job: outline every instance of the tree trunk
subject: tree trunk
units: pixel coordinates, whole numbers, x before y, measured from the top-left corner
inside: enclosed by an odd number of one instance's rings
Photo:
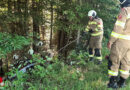
[[[50,39],[50,49],[52,49],[52,39],[53,27],[53,2],[51,0],[51,26]]]
[[[79,45],[80,41],[80,30],[78,30],[77,37],[77,45]],[[81,7],[82,4],[82,0],[79,0],[79,4]]]

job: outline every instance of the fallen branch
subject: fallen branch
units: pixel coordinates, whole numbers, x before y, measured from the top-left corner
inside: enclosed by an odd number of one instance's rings
[[[67,47],[71,44],[75,42],[76,42],[77,39],[74,40],[68,44],[63,47],[59,50],[57,51],[59,52]]]

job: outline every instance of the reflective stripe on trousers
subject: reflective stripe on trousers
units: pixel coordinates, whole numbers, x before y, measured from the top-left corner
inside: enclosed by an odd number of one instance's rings
[[[89,57],[94,57],[94,55],[89,55]]]
[[[111,70],[108,70],[108,74],[112,76],[118,76],[118,72],[115,72]]]
[[[121,70],[120,68],[120,73],[122,74],[129,75],[129,71]]]
[[[102,56],[98,56],[100,57],[96,56],[97,61],[98,60],[102,60]]]

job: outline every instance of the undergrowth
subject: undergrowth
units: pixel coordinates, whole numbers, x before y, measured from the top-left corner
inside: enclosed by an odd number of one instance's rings
[[[12,81],[8,80],[4,83],[6,83],[5,90],[113,90],[107,88],[108,79],[107,68],[107,61],[104,57],[110,53],[106,47],[103,47],[102,51],[103,57],[103,62],[101,65],[97,65],[96,62],[97,61],[92,62],[88,61],[88,55],[87,51],[81,50],[77,53],[75,50],[71,51],[69,56],[67,58],[69,64],[66,64],[61,60],[57,58],[52,58],[46,57],[46,59],[41,58],[40,55],[37,54],[33,55],[33,59],[29,61],[31,62],[29,63],[35,63],[35,65],[33,68],[29,69],[27,73],[23,73],[18,71],[16,68],[11,71],[6,75],[11,76],[12,76],[16,73],[17,76],[18,77],[13,80]],[[119,90],[126,90],[130,89],[130,84],[128,81],[130,81],[130,80],[127,80],[127,86],[126,88],[125,88]],[[103,43],[103,45],[106,45],[106,43]]]

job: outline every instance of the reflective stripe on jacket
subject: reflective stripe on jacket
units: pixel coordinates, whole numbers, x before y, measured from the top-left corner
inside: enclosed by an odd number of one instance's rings
[[[117,38],[121,39],[130,40],[130,36],[126,35],[124,35],[117,33],[113,31],[111,34],[111,36]]]
[[[92,33],[91,36],[98,36],[104,33],[102,32],[104,31],[99,31],[101,32]]]
[[[93,21],[89,21],[87,26],[85,30],[88,32],[91,30],[92,30],[91,36],[98,36],[102,34],[103,34],[103,23],[102,19],[98,18],[94,19]]]
[[[117,39],[124,41],[122,40],[129,40],[130,41],[130,7],[126,7],[122,9],[121,10],[118,16],[117,20],[115,24],[114,29],[111,34],[111,36],[109,41],[112,45]],[[130,42],[125,42],[124,45],[126,43],[130,43]]]

